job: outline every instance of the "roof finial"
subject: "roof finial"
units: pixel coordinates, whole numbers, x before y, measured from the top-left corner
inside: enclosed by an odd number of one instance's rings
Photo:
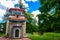
[[[22,8],[22,0],[20,0],[20,8]]]

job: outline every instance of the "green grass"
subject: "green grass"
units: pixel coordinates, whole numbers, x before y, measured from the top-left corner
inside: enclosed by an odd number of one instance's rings
[[[5,34],[4,33],[0,33],[0,37],[3,37]]]
[[[42,35],[37,36],[35,35],[29,35],[29,38],[32,40],[60,40],[60,34],[58,33],[45,33]]]

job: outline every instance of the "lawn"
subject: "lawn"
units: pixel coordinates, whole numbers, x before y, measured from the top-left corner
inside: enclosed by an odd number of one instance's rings
[[[58,33],[45,33],[42,35],[37,36],[35,35],[29,35],[28,37],[32,40],[60,40],[60,34]]]
[[[38,35],[38,33],[28,34],[28,37],[32,40],[60,40],[60,33],[54,33],[48,32],[50,33],[45,33],[42,35]],[[4,33],[0,33],[0,37],[3,37],[5,34]]]

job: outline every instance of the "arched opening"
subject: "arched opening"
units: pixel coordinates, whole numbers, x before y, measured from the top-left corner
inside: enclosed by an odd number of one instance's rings
[[[11,31],[11,37],[14,38],[21,38],[23,35],[22,30],[23,32],[22,26],[13,26],[12,30]]]
[[[19,30],[17,28],[15,31],[15,37],[19,37]]]

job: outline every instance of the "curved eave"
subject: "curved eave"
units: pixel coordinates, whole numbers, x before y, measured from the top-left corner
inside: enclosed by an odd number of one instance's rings
[[[25,13],[25,10],[21,8],[10,8],[9,10],[10,12],[15,11],[23,11],[21,12]]]

